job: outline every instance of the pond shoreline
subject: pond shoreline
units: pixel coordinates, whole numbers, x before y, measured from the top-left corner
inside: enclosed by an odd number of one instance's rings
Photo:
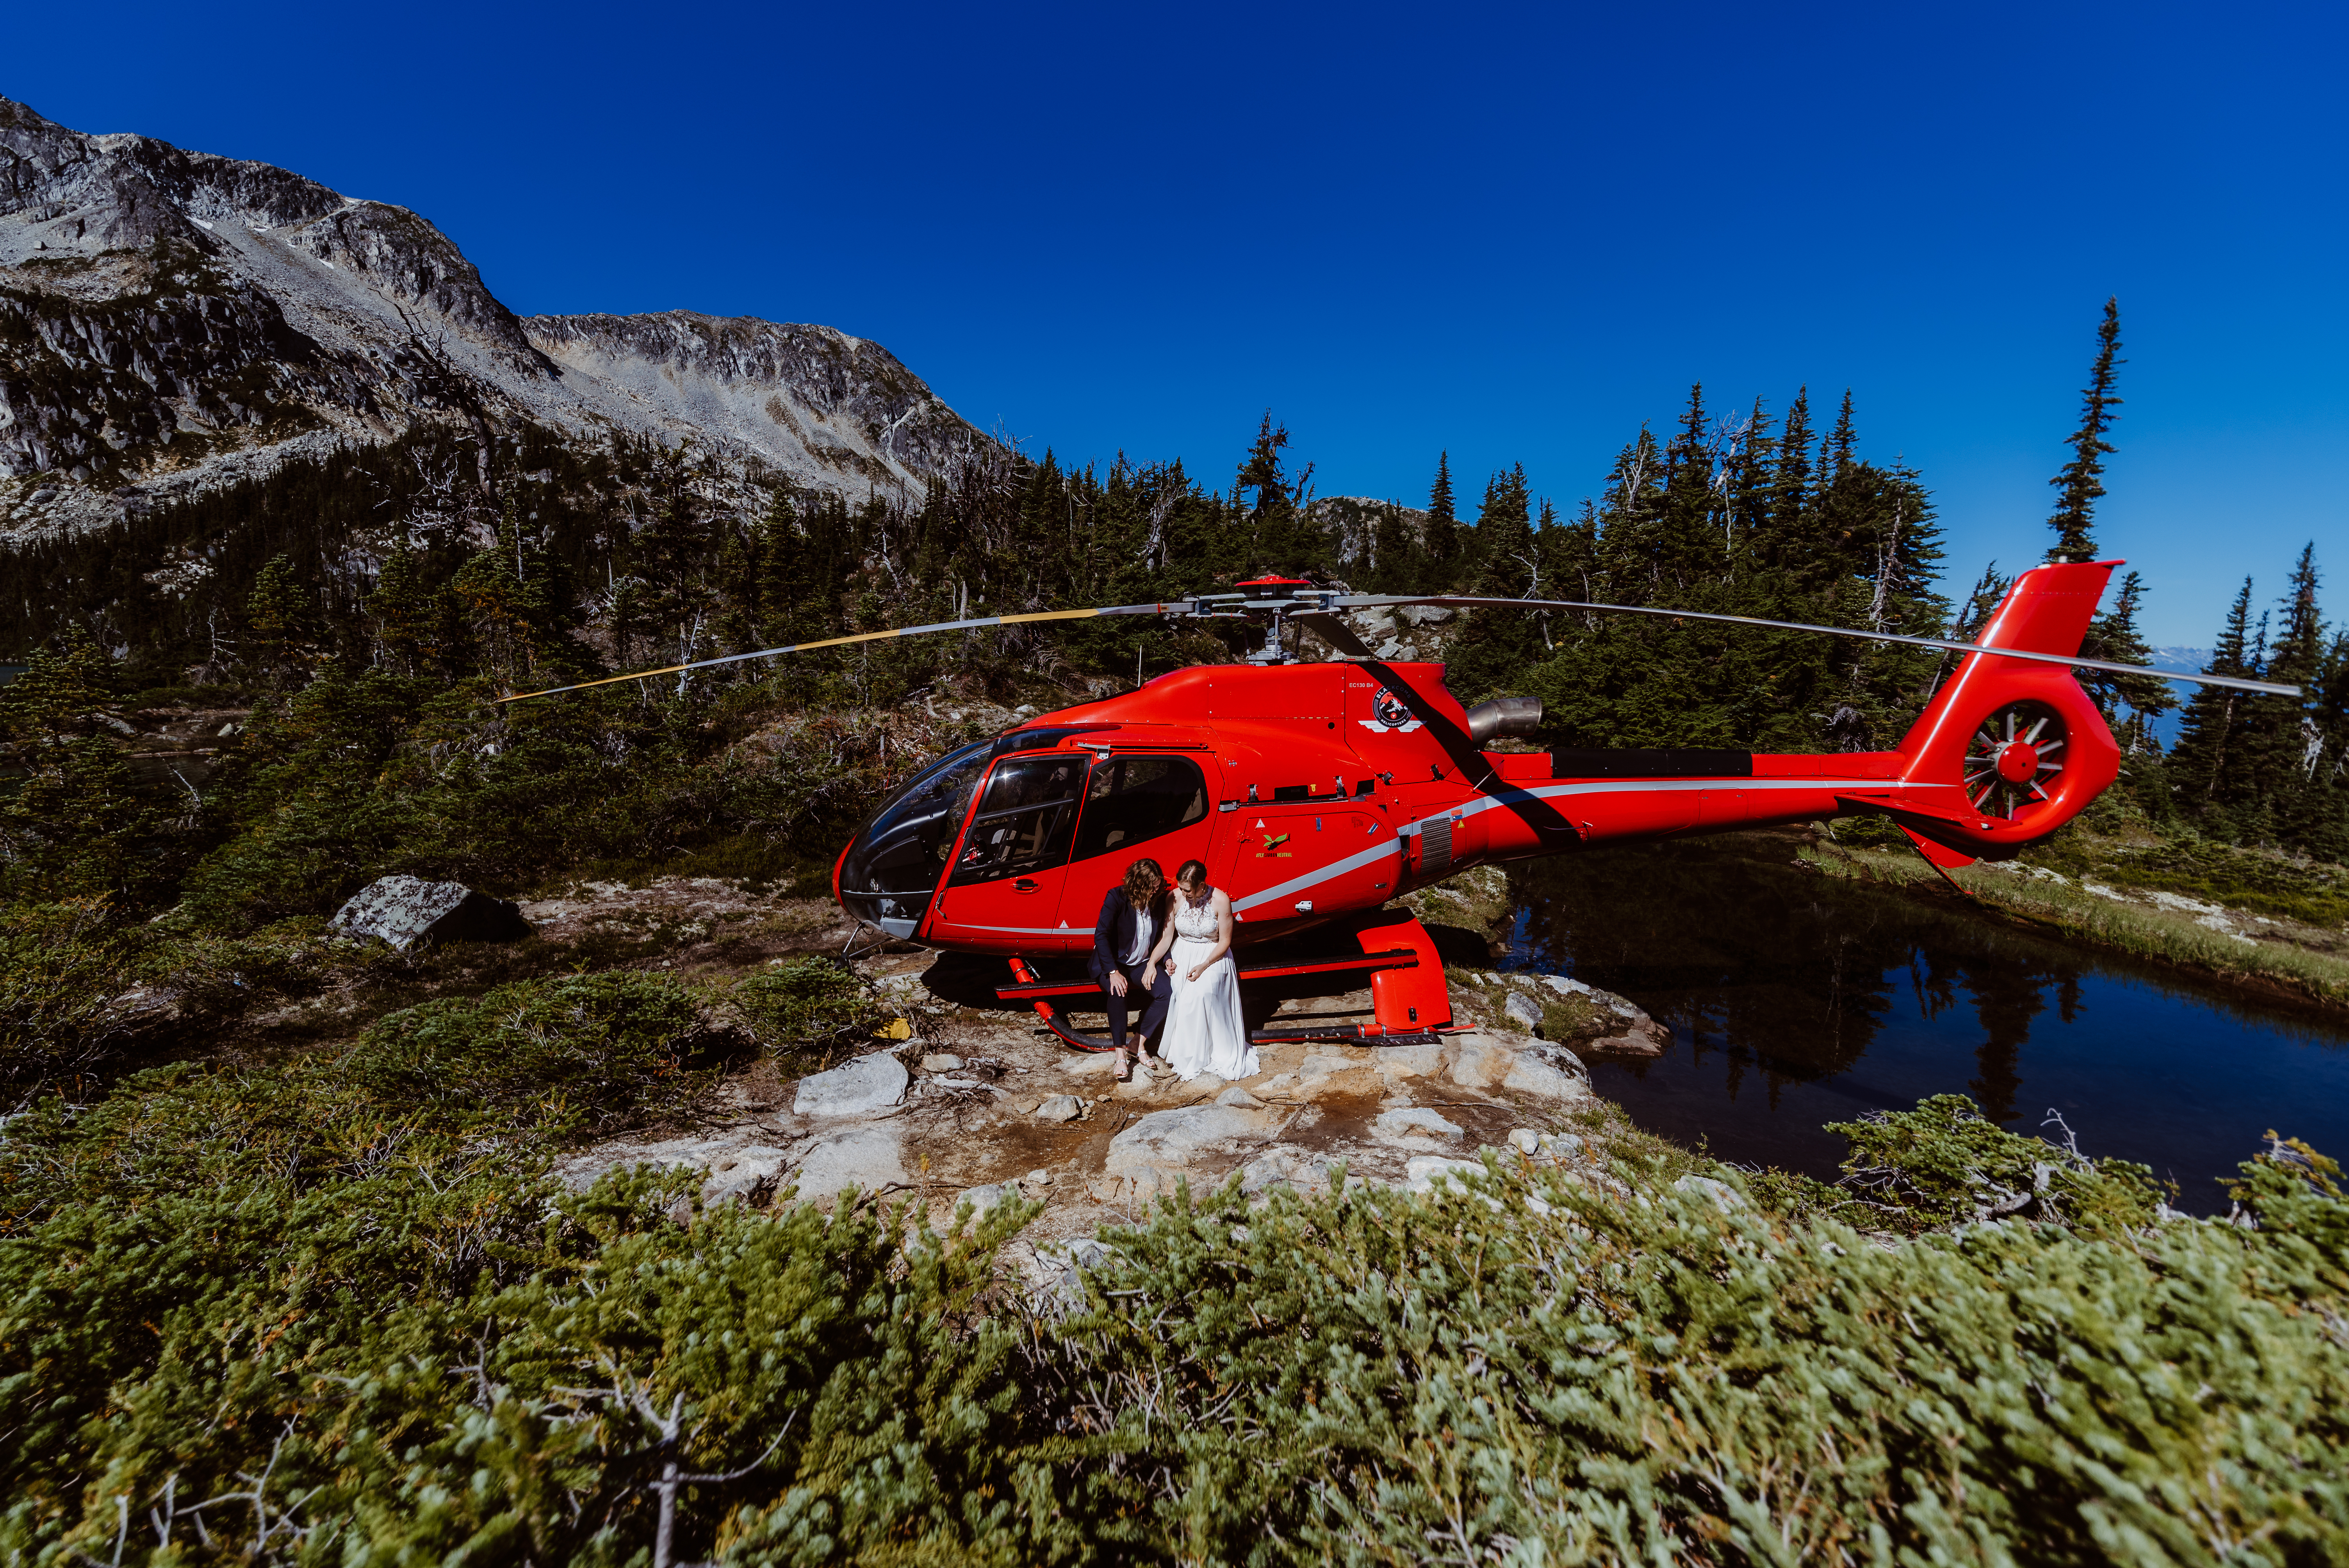
[[[2349,1018],[2349,962],[2290,940],[2291,925],[2244,912],[2173,898],[2168,909],[2152,903],[2144,890],[2069,878],[2042,866],[1976,864],[1944,878],[1914,852],[1843,844],[1821,835],[1789,830],[1774,836],[1793,844],[1795,861],[1820,874],[1899,890],[1948,908],[1962,908],[1952,890],[1979,910],[2040,934],[2137,962],[2157,965],[2215,987],[2238,991],[2269,1005],[2310,1009],[2335,1020]],[[2262,940],[2230,935],[2223,926],[2271,927]]]

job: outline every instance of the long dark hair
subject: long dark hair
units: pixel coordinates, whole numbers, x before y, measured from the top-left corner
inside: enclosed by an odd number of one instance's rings
[[[1194,859],[1185,861],[1177,872],[1175,881],[1177,884],[1195,881],[1205,885],[1207,879],[1207,869],[1202,861]]]
[[[1135,861],[1129,866],[1123,882],[1122,893],[1130,906],[1138,911],[1150,907],[1162,897],[1167,885],[1162,870],[1154,860],[1145,858]]]

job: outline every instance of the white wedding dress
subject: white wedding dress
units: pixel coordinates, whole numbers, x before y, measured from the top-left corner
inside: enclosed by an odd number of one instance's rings
[[[1174,935],[1170,954],[1174,963],[1171,1004],[1161,1054],[1181,1079],[1187,1081],[1207,1072],[1227,1080],[1253,1078],[1261,1069],[1244,1022],[1234,960],[1227,951],[1192,982],[1186,974],[1216,944],[1218,926],[1212,897],[1195,908],[1177,889],[1171,919]]]

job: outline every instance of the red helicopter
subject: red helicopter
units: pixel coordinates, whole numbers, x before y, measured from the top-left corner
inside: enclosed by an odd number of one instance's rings
[[[1062,1016],[1069,1000],[1100,995],[1092,981],[1042,978],[1046,959],[1091,949],[1095,912],[1133,860],[1201,861],[1232,900],[1242,982],[1368,973],[1371,1022],[1304,1021],[1255,1037],[1419,1043],[1454,1027],[1441,960],[1421,923],[1393,900],[1470,867],[1562,852],[1593,842],[1643,841],[1864,814],[1889,818],[1939,870],[2011,856],[2075,817],[2117,777],[2119,748],[2070,668],[2139,673],[2296,696],[2297,687],[2083,659],[2077,654],[2116,562],[2046,564],[2020,574],[1974,643],[1645,607],[1456,596],[1354,594],[1293,578],[1261,578],[1179,602],[987,617],[843,637],[646,671],[526,696],[885,637],[1101,615],[1269,618],[1266,645],[1242,664],[1194,666],[1157,677],[1133,692],[1049,713],[938,758],[878,807],[835,861],[833,894],[858,926],[937,949],[1004,956],[1013,975],[998,995],[1031,1005],[1061,1039],[1082,1050],[1112,1048]],[[1538,699],[1508,696],[1467,709],[1444,687],[1442,664],[1380,661],[1338,616],[1345,609],[1404,605],[1652,614],[1920,645],[1966,655],[1893,751],[1780,756],[1715,748],[1486,750],[1494,740],[1533,734],[1543,717]],[[1308,625],[1341,655],[1329,662],[1293,662],[1283,641],[1287,622]],[[1320,951],[1287,940],[1312,931]]]

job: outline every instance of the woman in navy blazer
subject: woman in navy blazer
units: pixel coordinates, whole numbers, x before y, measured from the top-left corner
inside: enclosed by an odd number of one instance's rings
[[[1128,1016],[1137,995],[1147,998],[1134,1031],[1145,1050],[1156,1039],[1168,1007],[1172,986],[1165,968],[1148,964],[1148,956],[1166,920],[1165,879],[1156,861],[1143,858],[1131,864],[1121,885],[1106,892],[1096,923],[1089,975],[1105,991],[1111,1035],[1119,1053],[1118,1079],[1129,1081],[1136,1056],[1127,1047]]]

